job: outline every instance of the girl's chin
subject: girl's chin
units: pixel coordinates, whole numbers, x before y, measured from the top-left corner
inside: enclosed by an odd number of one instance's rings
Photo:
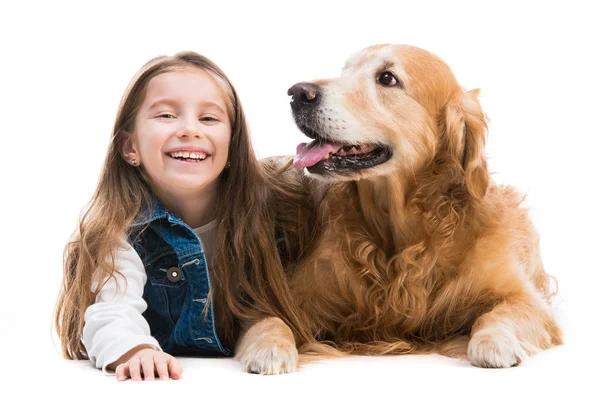
[[[194,191],[209,186],[214,183],[218,177],[218,173],[205,173],[192,175],[188,174],[174,173],[165,179],[164,183],[169,184],[169,188],[173,189]]]

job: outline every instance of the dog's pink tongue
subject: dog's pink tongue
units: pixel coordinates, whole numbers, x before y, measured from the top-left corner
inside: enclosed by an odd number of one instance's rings
[[[309,144],[302,143],[297,146],[296,155],[294,159],[294,167],[309,167],[314,165],[330,153],[335,153],[343,146],[326,143],[320,143],[317,139]]]

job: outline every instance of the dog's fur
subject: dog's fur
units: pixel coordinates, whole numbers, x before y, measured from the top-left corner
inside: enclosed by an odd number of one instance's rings
[[[407,46],[377,45],[359,52],[349,59],[340,78],[312,82],[320,89],[321,105],[312,118],[323,138],[347,144],[386,144],[394,151],[390,160],[375,167],[343,173],[312,174],[305,169],[304,174],[325,189],[320,206],[322,230],[310,254],[290,269],[289,288],[304,317],[305,325],[317,341],[330,341],[341,353],[378,354],[439,351],[450,354],[463,344],[470,363],[482,367],[509,367],[519,363],[533,353],[562,343],[562,335],[551,310],[552,278],[544,272],[537,234],[522,205],[524,197],[511,187],[492,185],[484,153],[487,124],[475,91],[464,92],[443,60],[421,49]],[[248,371],[273,374],[292,371],[297,367],[298,357],[293,335],[283,320],[268,318],[250,327],[238,342],[237,357]],[[401,83],[393,88],[380,85],[377,76],[384,71],[392,72]],[[317,345],[308,344],[299,351],[308,351]]]

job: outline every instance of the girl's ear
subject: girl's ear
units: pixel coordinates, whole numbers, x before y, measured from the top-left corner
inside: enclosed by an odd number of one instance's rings
[[[136,143],[133,135],[126,131],[122,131],[119,135],[123,138],[122,142],[121,153],[124,159],[128,162],[132,164],[137,165],[136,163],[133,163],[133,161],[138,162],[140,161]]]

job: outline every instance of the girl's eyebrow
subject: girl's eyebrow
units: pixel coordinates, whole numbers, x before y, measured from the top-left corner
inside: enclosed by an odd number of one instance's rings
[[[156,107],[162,104],[165,104],[173,107],[177,107],[179,104],[176,100],[168,98],[160,98],[152,103],[149,107],[148,109],[151,110]],[[225,112],[217,103],[210,101],[202,101],[198,103],[200,104],[199,105],[210,107],[214,107],[218,109],[221,113],[225,113]]]
[[[177,101],[174,100],[169,98],[160,98],[152,103],[149,107],[148,109],[150,110],[154,108],[159,105],[164,104],[171,106],[176,106],[178,105]]]
[[[204,106],[217,108],[221,113],[225,114],[225,112],[217,103],[210,101],[203,101],[198,104]]]

